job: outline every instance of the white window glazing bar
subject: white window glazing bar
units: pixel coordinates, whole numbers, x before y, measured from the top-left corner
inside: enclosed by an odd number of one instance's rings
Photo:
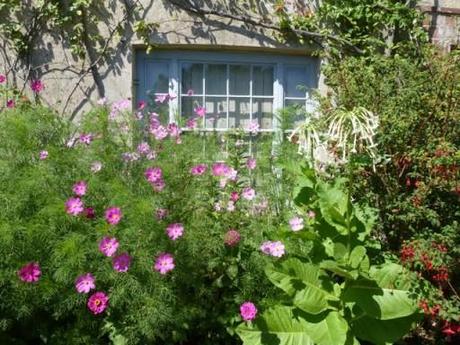
[[[177,122],[176,116],[178,113],[178,108],[179,98],[178,94],[180,93],[178,87],[179,76],[178,67],[178,63],[177,59],[172,59],[170,66],[170,75],[169,94],[175,94],[177,97],[170,101],[169,106],[169,122],[172,123]]]

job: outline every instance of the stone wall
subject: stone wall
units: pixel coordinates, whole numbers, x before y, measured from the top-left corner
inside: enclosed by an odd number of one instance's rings
[[[424,25],[428,31],[432,42],[446,51],[450,51],[453,49],[458,49],[460,46],[460,0],[423,0],[419,2],[419,7],[422,12],[426,14],[426,19]]]

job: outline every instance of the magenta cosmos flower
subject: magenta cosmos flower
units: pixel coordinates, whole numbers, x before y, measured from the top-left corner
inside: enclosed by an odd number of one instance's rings
[[[278,257],[282,257],[285,253],[285,247],[283,243],[279,241],[266,241],[261,245],[260,250],[264,253],[271,256]]]
[[[84,134],[86,133],[81,133],[79,137],[79,142],[83,144],[89,145],[92,141],[93,139],[93,135],[90,133]]]
[[[146,142],[141,142],[137,147],[137,152],[142,155],[146,155],[149,154],[151,149],[150,148],[149,144]]]
[[[21,281],[30,283],[38,281],[41,275],[41,270],[39,264],[36,262],[30,262],[22,267],[18,272],[18,275],[21,280]]]
[[[238,201],[240,196],[239,196],[238,192],[234,191],[232,191],[230,195],[230,197],[231,201],[236,202]]]
[[[148,182],[153,183],[158,181],[162,179],[163,173],[162,174],[162,169],[158,167],[150,167],[152,168],[147,168],[144,174],[144,175]]]
[[[175,268],[174,259],[171,253],[161,253],[157,258],[155,262],[154,269],[160,273],[160,274],[164,275]]]
[[[84,181],[79,181],[73,185],[73,189],[72,189],[75,195],[79,196],[83,196],[86,194],[87,188],[87,183]]]
[[[142,100],[141,99],[138,103],[137,108],[138,106],[138,110],[143,110],[145,108],[146,104],[146,102]]]
[[[168,225],[168,226],[166,230],[168,237],[172,240],[176,240],[182,236],[183,236],[184,228],[182,224],[180,223],[175,223]]]
[[[200,106],[199,106],[194,109],[194,113],[199,117],[204,117],[206,113],[206,109],[204,107]]]
[[[257,134],[257,133],[259,130],[259,123],[258,125],[257,121],[252,121],[248,124],[247,128],[248,132],[252,134]]]
[[[197,126],[197,120],[193,118],[192,119],[188,119],[186,123],[186,127],[191,130],[196,128]]]
[[[155,192],[161,192],[165,187],[165,183],[163,179],[161,179],[151,183],[152,186]]]
[[[84,207],[83,203],[80,198],[76,197],[78,198],[70,198],[66,201],[65,206],[66,212],[71,215],[76,216],[80,214],[84,211]]]
[[[202,175],[206,172],[207,168],[208,167],[204,164],[199,164],[191,168],[191,174],[197,176]]]
[[[119,223],[122,217],[122,213],[120,208],[116,207],[109,207],[105,212],[105,218],[108,224],[115,225]]]
[[[40,80],[32,80],[30,84],[32,91],[37,94],[44,90],[44,85],[42,81]]]
[[[41,151],[40,151],[39,155],[39,159],[41,160],[45,160],[48,156],[49,155],[48,152],[49,151],[43,150]]]
[[[2,74],[0,74],[0,84],[4,83],[6,80],[6,76]]]
[[[254,170],[256,167],[256,159],[251,157],[247,159],[246,164],[247,168],[250,170]]]
[[[251,187],[246,187],[242,192],[242,197],[247,200],[252,200],[254,199],[256,194],[254,189],[250,188]]]
[[[89,297],[87,304],[88,308],[92,313],[96,315],[102,313],[108,306],[109,299],[107,295],[103,292],[98,291]]]
[[[237,245],[239,242],[241,238],[239,232],[233,229],[231,229],[225,234],[224,239],[224,243],[228,246],[232,247]]]
[[[6,103],[7,108],[14,108],[15,106],[15,101],[12,99],[8,99]]]
[[[240,314],[243,319],[243,320],[247,321],[254,320],[256,317],[257,313],[257,309],[255,305],[251,302],[247,301],[248,302],[244,302],[240,307]]]
[[[129,268],[131,263],[132,257],[127,253],[123,253],[116,256],[112,259],[112,265],[115,270],[119,272],[124,272],[128,271]]]
[[[167,129],[171,137],[178,137],[181,133],[180,127],[175,123],[170,123],[169,125],[168,123]]]
[[[296,232],[302,230],[304,227],[304,223],[303,225],[304,220],[301,218],[296,216],[289,220],[290,228],[291,226],[292,231]]]
[[[93,207],[88,207],[84,209],[84,213],[86,217],[86,218],[90,219],[94,219],[95,217],[95,211]]]
[[[102,239],[99,243],[99,249],[105,256],[110,257],[114,255],[117,250],[119,246],[119,243],[116,238],[106,236],[102,238]]]
[[[155,212],[156,219],[158,220],[162,220],[166,218],[168,214],[168,210],[164,208],[158,208]]]
[[[84,293],[86,294],[90,292],[90,290],[95,289],[95,279],[91,273],[85,273],[87,274],[80,275],[75,281],[75,287],[78,293]]]
[[[212,165],[212,174],[215,176],[226,176],[230,171],[230,167],[225,164],[226,163],[221,162],[217,162]]]
[[[168,133],[167,128],[161,125],[160,125],[156,128],[152,128],[151,127],[150,132],[155,138],[155,139],[160,141],[164,139],[168,136]]]

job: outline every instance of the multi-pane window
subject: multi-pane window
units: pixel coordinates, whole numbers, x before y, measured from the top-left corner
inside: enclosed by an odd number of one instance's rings
[[[151,56],[140,53],[137,58],[136,85],[136,100],[146,100],[153,111],[169,114],[170,121],[177,121],[179,116],[184,120],[194,116],[194,108],[203,107],[207,110],[203,122],[203,130],[225,130],[233,128],[246,128],[251,121],[258,123],[261,130],[270,131],[278,127],[275,112],[286,106],[296,105],[301,108],[299,114],[311,107],[311,91],[317,87],[318,79],[318,64],[316,59],[308,57],[290,57],[266,54],[251,55],[234,53],[174,52],[161,51]]]
[[[273,76],[274,66],[270,65],[207,63],[194,63],[184,62],[181,66],[180,114],[185,118],[193,116],[193,110],[199,106],[204,106],[206,110],[205,121],[205,129],[224,129],[242,127],[246,127],[251,120],[257,121],[262,129],[272,129],[273,103]]]

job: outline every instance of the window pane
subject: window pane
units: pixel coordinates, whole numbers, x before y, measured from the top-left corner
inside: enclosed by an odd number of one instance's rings
[[[236,128],[240,127],[245,128],[247,127],[250,121],[250,102],[249,98],[229,98],[229,128]]]
[[[194,94],[202,94],[203,88],[203,64],[184,63],[182,66],[182,76],[181,80],[182,88],[182,93],[185,94],[192,89]]]
[[[254,98],[253,101],[253,119],[257,119],[258,122],[261,129],[273,129],[273,103],[272,99],[262,99]]]
[[[284,71],[285,75],[285,97],[306,97],[307,88],[308,82],[307,70],[305,66],[287,66]]]
[[[253,95],[264,96],[273,96],[273,86],[274,70],[272,66],[253,66]]]
[[[211,64],[206,66],[206,72],[205,76],[206,80],[206,94],[223,95],[227,95],[226,89],[227,69],[226,65],[221,65]]]
[[[186,121],[187,119],[195,117],[194,109],[201,105],[203,102],[203,98],[201,97],[196,97],[182,96],[181,99],[181,113],[182,119]]]
[[[205,108],[206,106],[206,128],[227,128],[227,106],[226,97],[206,97]]]
[[[230,95],[250,95],[250,65],[229,65],[230,79]]]
[[[169,64],[166,62],[149,62],[147,68],[147,75],[145,83],[146,83],[146,90],[155,92],[156,93],[168,93],[169,89]]]
[[[160,102],[158,100],[158,96],[163,95],[167,95],[165,94],[156,94],[151,90],[147,90],[146,96],[147,96],[146,100],[147,104],[147,110],[151,112],[155,112],[166,118],[170,117],[169,116],[169,103],[168,101]]]
[[[291,124],[292,128],[302,123],[305,119],[305,115],[306,111],[305,107],[306,101],[304,100],[285,100],[285,107],[289,109],[289,115],[288,122]]]

